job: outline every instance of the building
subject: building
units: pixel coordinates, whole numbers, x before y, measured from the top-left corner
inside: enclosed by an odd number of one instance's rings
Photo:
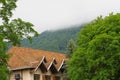
[[[40,50],[35,50],[30,48],[16,47],[12,47],[12,48],[8,50],[8,53],[10,57],[8,61],[8,66],[10,67],[8,67],[11,72],[9,77],[10,79],[11,80],[64,80],[62,76],[62,75],[64,71],[63,65],[64,65],[66,58],[64,55],[65,54],[54,53],[56,52],[51,52]]]

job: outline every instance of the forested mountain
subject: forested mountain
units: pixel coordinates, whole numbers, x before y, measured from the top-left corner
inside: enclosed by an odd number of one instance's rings
[[[37,37],[32,37],[32,43],[31,43],[26,39],[25,39],[21,42],[21,46],[26,47],[28,47],[36,49],[40,49],[45,50],[58,52],[65,53],[66,51],[66,47],[68,43],[69,40],[71,39],[75,40],[77,38],[77,34],[80,30],[81,26],[75,26],[75,27],[63,29],[51,31],[46,31],[42,33]]]

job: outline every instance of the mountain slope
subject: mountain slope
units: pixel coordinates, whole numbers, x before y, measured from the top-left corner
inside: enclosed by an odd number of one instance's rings
[[[82,26],[77,26],[79,27],[75,27],[63,29],[54,31],[46,31],[42,33],[37,37],[32,37],[32,41],[31,45],[30,42],[26,39],[25,39],[21,42],[21,46],[26,47],[34,48],[35,49],[40,49],[45,50],[58,52],[65,53],[66,51],[66,47],[69,40],[71,39],[75,40],[77,37],[77,33],[80,31],[81,27]]]

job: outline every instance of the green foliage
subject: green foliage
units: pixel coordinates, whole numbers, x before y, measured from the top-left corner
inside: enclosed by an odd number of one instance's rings
[[[0,0],[1,5],[2,4],[5,4],[5,0]]]
[[[7,67],[7,62],[8,56],[6,55],[5,54],[6,47],[4,41],[3,43],[3,38],[0,34],[0,79],[6,80],[7,78],[8,80],[7,73],[8,75],[8,70],[6,69]]]
[[[0,9],[0,18],[2,18],[3,22],[4,23],[8,23],[13,14],[12,11],[13,10],[17,7],[16,5],[16,1],[18,0],[1,0],[0,2],[2,6]]]
[[[71,39],[68,41],[67,48],[66,52],[67,51],[65,54],[66,57],[70,59],[71,58],[76,47],[75,41],[72,39]],[[63,66],[64,70],[65,69],[63,73],[64,74],[62,74],[65,79],[66,80],[70,80],[68,74],[68,70],[67,72],[68,64],[67,66],[68,61],[66,61],[66,62]]]
[[[9,24],[4,24],[0,26],[0,27],[1,32],[0,30],[1,35],[3,35],[5,40],[6,38],[8,43],[9,40],[9,42],[13,42],[13,45],[20,45],[20,41],[25,37],[29,38],[30,36],[29,32],[30,33],[37,34],[37,31],[36,33],[32,27],[34,25],[28,22],[26,22],[22,20],[19,18],[17,19],[12,20]]]
[[[59,30],[51,31],[46,31],[42,33],[37,37],[32,37],[32,41],[31,45],[27,39],[25,39],[21,42],[21,46],[28,47],[36,49],[40,49],[49,51],[53,51],[57,52],[66,53],[67,49],[66,48],[67,45],[69,40],[71,39],[76,40],[77,36],[77,33],[80,31],[81,25],[79,26],[73,26],[73,28],[68,28]]]
[[[79,34],[78,43],[77,41],[78,46],[76,51],[74,53],[71,59],[70,59],[68,71],[69,75],[71,79],[72,80],[120,80],[120,44],[120,15],[119,13],[117,14],[109,14],[111,15],[104,17],[106,18],[99,17],[95,20],[90,23],[81,29],[81,31]]]
[[[73,39],[70,39],[67,45],[67,49],[66,56],[67,58],[71,58],[73,54],[76,47],[76,45]]]
[[[7,62],[8,56],[6,53],[5,55],[7,47],[5,43],[8,42],[12,42],[14,46],[15,45],[20,45],[20,41],[25,37],[29,38],[30,40],[30,34],[32,33],[33,35],[37,35],[37,32],[32,28],[33,26],[34,25],[28,22],[26,22],[19,18],[18,19],[14,19],[12,20],[11,18],[13,14],[12,11],[17,7],[16,4],[17,0],[0,0],[0,17],[2,21],[2,24],[0,24],[0,79],[5,80],[9,79],[8,78],[8,71],[7,66],[8,68]]]

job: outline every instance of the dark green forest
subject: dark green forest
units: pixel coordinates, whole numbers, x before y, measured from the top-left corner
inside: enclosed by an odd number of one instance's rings
[[[68,43],[69,40],[71,39],[76,40],[77,36],[77,34],[80,30],[82,26],[83,25],[78,25],[80,26],[74,26],[69,28],[56,30],[45,31],[42,33],[37,37],[32,37],[32,43],[30,43],[28,39],[23,39],[22,43],[21,41],[21,46],[25,47],[29,47],[35,49],[40,49],[50,51],[58,52],[62,53],[66,53],[66,47]]]

